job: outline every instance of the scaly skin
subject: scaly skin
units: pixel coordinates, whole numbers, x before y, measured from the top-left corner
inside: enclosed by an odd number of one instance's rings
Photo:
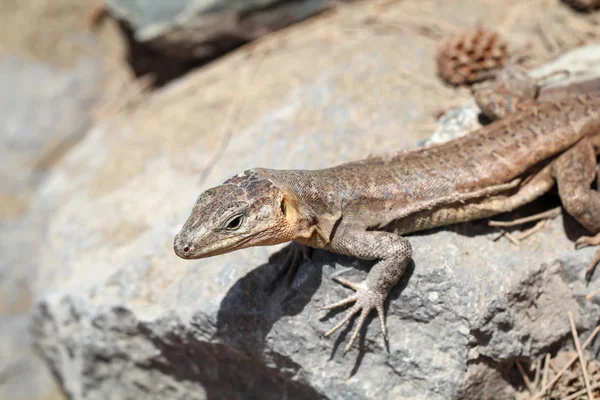
[[[600,244],[600,194],[590,188],[596,173],[596,157],[600,152],[600,93],[596,92],[533,105],[466,136],[444,144],[345,164],[322,170],[288,170],[256,169],[248,170],[201,194],[185,224],[175,239],[174,248],[177,255],[186,259],[204,258],[252,246],[272,245],[290,241],[376,262],[363,282],[355,283],[340,279],[336,280],[355,291],[353,296],[325,308],[333,308],[354,303],[346,317],[325,335],[330,334],[360,312],[360,318],[345,351],[351,347],[371,310],[377,311],[385,338],[384,302],[390,290],[401,278],[412,256],[411,245],[401,234],[487,217],[512,210],[539,197],[557,183],[560,196],[567,211],[596,236],[578,240],[579,246]],[[600,250],[595,259],[600,260]]]

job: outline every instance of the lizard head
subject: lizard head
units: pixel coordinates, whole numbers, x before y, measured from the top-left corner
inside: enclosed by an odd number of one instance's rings
[[[174,240],[174,251],[180,257],[186,259],[195,259],[213,256],[252,246],[279,244],[293,239],[300,217],[295,206],[296,202],[290,192],[276,185],[257,170],[248,170],[231,178],[221,185],[205,191],[198,198],[187,220]]]

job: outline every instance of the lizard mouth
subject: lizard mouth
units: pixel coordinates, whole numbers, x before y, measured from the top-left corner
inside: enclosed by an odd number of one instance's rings
[[[223,245],[224,244],[216,245],[200,246],[190,241],[177,236],[175,239],[173,248],[176,255],[183,259],[199,259],[227,253],[238,248],[239,242],[244,243],[244,239],[235,244]]]
[[[248,247],[259,244],[252,244],[256,239],[256,235],[231,237],[207,244],[206,235],[200,239],[196,238],[191,239],[183,235],[178,234],[175,238],[173,246],[174,251],[177,256],[183,259],[197,259],[210,257],[227,253]],[[262,229],[259,233],[265,232]]]

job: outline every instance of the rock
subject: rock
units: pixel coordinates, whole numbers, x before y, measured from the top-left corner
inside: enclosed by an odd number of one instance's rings
[[[34,210],[52,209],[39,242],[39,276],[33,291],[44,298],[38,304],[33,327],[38,345],[67,395],[72,399],[139,398],[432,398],[481,398],[490,393],[509,396],[515,391],[509,384],[515,359],[530,360],[567,342],[570,334],[566,313],[572,311],[581,333],[589,332],[600,316],[599,300],[587,301],[583,273],[593,249],[574,251],[572,239],[583,232],[570,218],[554,220],[549,227],[519,246],[491,240],[496,233],[481,221],[410,236],[415,251],[414,264],[390,297],[388,309],[389,353],[383,346],[378,326],[372,319],[355,348],[343,358],[339,347],[348,339],[346,331],[327,339],[322,336],[343,314],[322,315],[321,305],[344,298],[349,292],[330,280],[335,273],[356,281],[365,276],[370,264],[317,251],[311,263],[304,263],[290,289],[279,287],[271,294],[265,291],[276,275],[281,257],[273,248],[255,248],[194,262],[179,260],[172,252],[173,237],[187,216],[197,194],[248,167],[319,168],[381,152],[413,146],[430,134],[415,127],[455,93],[436,82],[431,41],[412,33],[386,36],[356,34],[350,41],[339,41],[354,20],[339,19],[312,21],[309,27],[289,30],[237,52],[158,91],[145,102],[98,122],[41,185],[31,205]],[[419,71],[432,82],[425,89],[405,76]]]
[[[6,98],[0,103],[1,123],[0,151],[6,167],[0,176],[1,219],[17,218],[28,206],[29,198],[54,162],[83,135],[90,121],[90,110],[97,99],[100,76],[100,65],[91,58],[83,59],[72,68],[63,70],[55,69],[44,63],[26,60],[17,56],[5,54],[0,63],[0,85],[5,93],[11,93],[10,101]]]
[[[45,63],[26,59],[18,55],[4,54],[0,62],[0,89],[6,94],[0,102],[0,156],[3,166],[0,178],[0,275],[0,383],[4,374],[6,382],[0,385],[0,398],[12,399],[23,398],[31,399],[48,398],[58,392],[54,382],[40,359],[32,353],[28,324],[30,307],[37,299],[36,285],[47,288],[42,282],[36,282],[42,249],[41,242],[48,239],[43,234],[51,214],[51,201],[42,200],[39,207],[30,208],[35,198],[38,185],[46,179],[54,164],[83,136],[90,121],[90,112],[98,96],[98,86],[100,78],[100,64],[91,57],[83,58],[70,68],[58,69]]]
[[[41,307],[37,327],[42,347],[73,398],[104,398],[114,392],[125,398],[206,398],[236,398],[235,394],[265,398],[311,398],[316,392],[327,398],[369,398],[387,393],[389,398],[450,398],[463,389],[480,363],[491,363],[491,372],[509,369],[516,359],[532,359],[544,353],[548,347],[564,342],[570,335],[566,314],[573,311],[580,330],[590,330],[600,316],[600,305],[583,300],[586,289],[582,279],[585,263],[592,252],[575,253],[566,237],[561,237],[561,221],[557,220],[550,231],[542,233],[531,249],[516,249],[508,243],[493,243],[488,235],[469,237],[449,230],[410,238],[417,251],[415,267],[392,294],[388,312],[390,352],[384,350],[377,324],[371,323],[357,350],[342,358],[338,347],[347,334],[326,341],[322,335],[340,315],[323,322],[317,307],[343,297],[347,291],[330,283],[330,276],[341,273],[354,280],[365,277],[365,265],[318,252],[311,266],[305,264],[292,290],[280,289],[271,297],[263,289],[276,275],[276,266],[264,263],[222,293],[231,268],[243,268],[241,261],[229,259],[226,265],[210,277],[173,289],[179,292],[179,306],[161,310],[139,308],[139,294],[126,294],[128,285],[152,273],[142,266],[135,272],[122,272],[110,278],[111,287],[96,290],[118,290],[123,299],[120,304],[72,295],[47,300]],[[490,392],[473,393],[470,385],[469,398],[480,398]],[[343,269],[357,264],[362,269],[357,273]],[[506,381],[501,390],[511,392]],[[164,297],[178,296],[170,290]],[[489,384],[489,377],[478,379]]]
[[[125,22],[132,29],[135,40],[146,44],[176,59],[202,59],[213,58],[231,49],[265,34],[305,19],[327,9],[334,3],[330,0],[271,0],[249,1],[227,0],[181,0],[165,2],[159,2],[148,0],[107,0],[112,15]]]
[[[38,201],[41,206],[32,208],[38,187],[49,175],[53,167],[84,135],[90,123],[90,113],[99,96],[102,64],[95,53],[97,44],[80,14],[85,12],[90,3],[79,0],[63,0],[56,2],[40,2],[35,0],[1,2],[2,28],[0,33],[0,156],[2,167],[0,174],[0,399],[58,400],[64,398],[60,388],[41,357],[34,352],[30,330],[30,312],[40,293],[49,288],[36,278],[42,265],[42,241],[49,239],[44,234],[54,206],[51,199]]]

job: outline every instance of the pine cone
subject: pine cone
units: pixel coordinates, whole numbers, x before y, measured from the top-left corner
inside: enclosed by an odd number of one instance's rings
[[[578,11],[583,12],[589,12],[600,9],[600,0],[563,0],[564,3],[568,5],[572,8]]]
[[[444,39],[440,45],[437,60],[439,74],[446,81],[454,85],[468,85],[491,77],[496,70],[501,69],[505,64],[508,56],[507,43],[496,33],[483,28],[473,30],[469,30],[461,34]]]

